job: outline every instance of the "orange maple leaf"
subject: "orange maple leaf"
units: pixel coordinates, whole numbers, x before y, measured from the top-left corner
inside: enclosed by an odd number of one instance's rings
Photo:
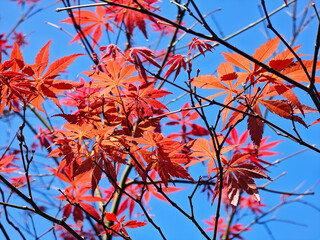
[[[190,147],[193,151],[191,155],[191,156],[195,158],[191,160],[185,167],[188,167],[197,163],[209,160],[207,164],[207,168],[208,176],[210,176],[212,171],[215,165],[215,159],[217,159],[217,157],[215,149],[215,145],[217,146],[218,143],[216,141],[214,145],[212,138],[210,138],[209,142],[207,139],[203,138],[199,138],[192,142]],[[233,144],[232,146],[222,147],[220,153],[223,154],[233,149],[234,148]],[[218,136],[219,145],[223,138],[223,136]]]

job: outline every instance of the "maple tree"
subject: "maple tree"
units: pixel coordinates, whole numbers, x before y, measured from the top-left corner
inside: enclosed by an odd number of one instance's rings
[[[294,44],[311,22],[320,26],[317,5],[308,3],[302,7],[302,17],[297,14],[297,1],[279,1],[277,11],[269,12],[268,4],[261,0],[262,19],[251,24],[227,38],[208,23],[217,11],[208,12],[193,0],[177,0],[162,4],[159,0],[71,1],[63,0],[47,6],[39,0],[8,0],[17,2],[13,5],[26,11],[8,33],[0,32],[0,118],[7,135],[0,152],[0,184],[1,204],[0,233],[6,238],[41,239],[46,237],[60,239],[138,239],[149,234],[154,239],[173,239],[167,230],[175,215],[184,218],[184,222],[174,227],[174,239],[182,238],[186,223],[194,233],[195,239],[249,239],[257,224],[263,224],[270,238],[274,238],[268,222],[282,221],[275,217],[285,204],[298,202],[319,209],[302,198],[315,193],[316,184],[301,192],[283,185],[279,188],[267,187],[284,175],[272,172],[286,159],[295,158],[299,152],[291,152],[277,161],[273,158],[285,152],[284,144],[301,145],[318,157],[320,151],[316,141],[320,120],[319,63],[320,31],[315,33],[315,45],[312,54],[303,52],[305,43]],[[71,42],[55,43],[55,36],[40,45],[29,43],[33,36],[25,33],[21,24],[37,17],[37,13],[56,7],[55,14],[61,18],[55,23],[46,23],[72,36]],[[232,37],[245,35],[249,27],[255,26],[262,21],[266,22],[266,41],[255,40],[256,47],[243,50],[243,45],[227,41]],[[286,7],[291,11],[293,30],[291,41],[274,27],[270,16],[278,12],[283,12]],[[163,6],[173,8],[177,13],[176,18],[167,17]],[[268,193],[280,197],[277,204],[269,206]],[[16,218],[17,210],[24,215],[25,226]],[[295,168],[312,169],[307,160]],[[33,53],[32,58],[25,52],[31,45]],[[298,174],[306,178],[308,174],[300,169]],[[211,65],[211,61],[219,56],[220,60]],[[199,213],[204,206],[210,210]],[[59,58],[55,51],[61,47]],[[165,223],[161,222],[161,215],[165,216]],[[300,224],[289,219],[291,224]]]

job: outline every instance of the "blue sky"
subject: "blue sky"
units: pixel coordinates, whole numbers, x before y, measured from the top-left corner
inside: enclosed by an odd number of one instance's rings
[[[266,224],[257,224],[253,226],[253,230],[243,235],[244,239],[274,239],[281,240],[290,239],[294,240],[315,239],[320,239],[320,212],[311,207],[309,203],[319,208],[320,199],[319,195],[320,185],[313,190],[317,193],[313,196],[307,196],[300,201],[288,204],[264,218],[263,222],[275,218]],[[44,9],[20,25],[17,30],[25,33],[30,44],[21,49],[26,62],[33,63],[36,54],[42,46],[52,39],[50,57],[51,61],[73,53],[84,53],[83,49],[76,43],[68,45],[72,38],[59,30],[45,23],[45,21],[61,26],[72,34],[76,34],[71,26],[58,23],[67,17],[66,12],[55,12],[55,8],[61,4]],[[209,24],[221,37],[220,28],[224,37],[228,36],[261,18],[261,14],[258,7],[259,1],[253,0],[201,1],[197,3],[203,14],[217,10],[212,16],[207,18]],[[289,192],[301,186],[297,192],[304,192],[316,183],[320,176],[320,160],[319,155],[309,150],[290,158],[270,169],[270,175],[272,179],[285,172],[286,174],[268,186],[270,189]],[[168,239],[202,239],[195,227],[178,212],[164,203],[153,198],[150,203],[152,207],[151,213],[155,215],[155,220],[162,228]],[[273,33],[265,30],[264,25],[261,23],[253,28],[231,39],[230,43],[251,54],[262,44],[267,40],[266,36],[275,37]],[[29,6],[17,7],[16,3],[2,0],[0,4],[0,33],[9,32]],[[310,59],[313,53],[318,21],[313,18],[308,27],[297,38],[295,45],[303,44],[298,53],[304,54],[303,58]],[[194,64],[201,68],[201,74],[212,74],[223,60],[222,52],[229,52],[224,47],[218,46],[213,52],[206,54],[206,58],[199,58],[194,60]],[[290,40],[292,33],[292,21],[290,16],[291,6],[271,17],[274,27],[282,34],[285,39]],[[208,219],[215,214],[215,205],[211,206],[205,195],[197,193],[194,199],[196,216],[202,226],[207,227],[202,223],[202,219]],[[77,80],[83,71],[89,70],[92,63],[86,55],[75,61],[68,70],[65,79]],[[285,141],[277,146],[274,150],[282,153],[282,155],[266,159],[271,162],[282,158],[305,148],[289,140]],[[0,133],[7,137],[0,140],[0,146],[6,145],[8,138],[14,134],[20,124],[18,120],[6,121],[0,120],[1,128]],[[149,225],[143,228],[132,231],[132,239],[160,239],[160,235]],[[319,136],[320,124],[307,131],[299,127],[302,136],[309,143],[320,145]],[[134,32],[136,46],[148,46],[152,49],[159,37],[150,33],[148,42],[136,28]],[[268,205],[267,210],[277,205],[280,201],[280,195],[261,191],[260,194],[264,203]],[[185,191],[171,195],[173,199],[188,210],[189,205],[187,197],[191,191]],[[160,5],[160,9],[165,9],[163,14],[172,19],[176,14],[176,7],[164,0]],[[282,0],[267,1],[269,12],[284,4]],[[170,110],[179,109],[188,99],[184,98],[170,105]],[[282,139],[277,136],[271,129],[266,128],[264,136],[271,136],[271,141]],[[58,108],[49,104],[47,107],[49,115],[54,115]],[[43,1],[34,8],[39,9],[55,1]],[[183,38],[178,45],[183,46],[191,40],[192,36]],[[300,12],[307,2],[303,0],[298,3],[297,12]],[[161,40],[159,47],[166,48],[169,38]],[[248,216],[238,221],[245,224],[251,222],[252,218]],[[176,82],[183,84],[187,75],[181,74]],[[28,117],[35,118],[33,123],[36,128],[40,124],[32,114],[28,113]],[[185,21],[189,27],[195,21],[187,16]],[[192,171],[196,174],[201,174],[205,169],[200,167]],[[301,99],[305,100],[303,104],[311,104],[305,95],[301,93]],[[104,33],[101,45],[109,45]],[[317,118],[313,115],[305,119],[309,123]],[[168,85],[164,85],[169,91],[180,92]],[[199,24],[194,30],[206,32]],[[277,119],[282,126],[286,126],[287,122]],[[43,221],[39,218],[34,218],[38,225]],[[243,124],[239,129],[239,133],[247,127]],[[54,118],[55,123],[60,125],[64,123]],[[289,221],[304,224],[307,226],[289,223]],[[178,52],[186,55],[186,48]],[[265,226],[269,228],[274,238],[269,234]],[[167,128],[164,133],[169,134],[171,130]],[[41,239],[52,239],[51,236],[46,236]],[[214,122],[215,116],[208,112]],[[306,17],[313,14],[312,8]],[[50,161],[44,157],[40,161]],[[267,181],[257,181],[262,185]],[[81,3],[89,3],[90,1],[81,1]],[[30,141],[34,136],[30,133]],[[123,48],[123,42],[118,45]],[[283,44],[278,49],[283,50]],[[113,41],[115,36],[110,36]],[[7,133],[10,128],[12,133]]]

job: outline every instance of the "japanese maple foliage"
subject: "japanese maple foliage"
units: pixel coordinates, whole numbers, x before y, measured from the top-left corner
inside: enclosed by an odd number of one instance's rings
[[[225,233],[227,227],[228,228],[229,235],[231,236],[226,239],[238,238],[236,239],[244,239],[238,233],[241,231],[248,231],[252,230],[250,228],[245,229],[243,225],[244,224],[235,224],[231,226],[226,226],[224,218],[220,218],[218,222],[218,233],[222,235],[219,237],[223,238],[223,234]],[[204,220],[204,224],[205,223],[211,227],[206,228],[205,231],[214,231],[215,229],[215,217],[211,217],[211,219],[209,220]]]
[[[44,42],[42,47],[32,45],[32,36],[16,29],[22,21],[34,16],[38,11],[28,15],[41,0],[13,0],[19,5],[31,5],[26,14],[8,34],[0,32],[0,117],[10,127],[13,117],[19,116],[20,121],[14,122],[14,136],[8,129],[6,144],[1,148],[0,163],[1,201],[6,220],[23,239],[43,237],[28,230],[30,226],[19,229],[11,220],[10,208],[28,212],[31,217],[37,215],[49,221],[50,225],[44,233],[54,237],[57,231],[60,239],[134,239],[137,232],[154,231],[150,236],[165,239],[171,220],[166,216],[167,225],[159,226],[162,214],[180,214],[203,239],[245,239],[249,231],[255,232],[254,224],[289,202],[286,196],[299,195],[296,202],[311,192],[297,194],[290,189],[272,190],[266,186],[280,177],[273,174],[273,167],[286,158],[274,161],[274,157],[282,153],[283,138],[304,146],[318,154],[320,150],[308,137],[319,125],[320,97],[317,88],[320,81],[317,75],[320,65],[317,57],[319,46],[317,41],[313,58],[301,53],[301,46],[292,46],[273,28],[267,13],[265,0],[261,2],[270,29],[278,36],[269,40],[247,53],[220,38],[207,22],[209,14],[204,16],[195,1],[172,1],[177,13],[176,19],[167,18],[159,0],[108,0],[86,3],[78,2],[79,6],[72,6],[69,1],[58,1],[59,11],[68,11],[61,22],[75,27],[71,43],[79,42],[84,49],[77,50],[74,43],[70,56],[55,48],[67,48],[68,43],[49,47],[56,39]],[[72,69],[73,61],[92,61],[93,67],[83,64],[77,68],[74,78],[62,79],[67,69]],[[278,205],[272,207],[265,203],[265,191],[285,196]],[[216,66],[210,62],[218,54],[217,47],[225,47],[221,54],[223,61]],[[182,238],[186,227],[175,223],[175,238]],[[34,48],[34,62],[30,63],[25,48]],[[9,234],[1,222],[0,231],[9,239]],[[199,206],[210,209],[199,214]],[[63,54],[55,61],[56,51]],[[160,205],[161,213],[155,211]],[[196,23],[205,29],[196,28]],[[266,222],[274,220],[273,215]]]
[[[74,24],[74,22],[79,25],[86,25],[86,26],[82,28],[82,32],[78,32],[78,33],[73,39],[70,43],[71,44],[91,34],[92,34],[93,39],[92,46],[94,49],[96,45],[99,41],[101,39],[104,28],[105,28],[105,30],[113,32],[113,30],[110,25],[107,21],[111,18],[110,16],[106,16],[106,9],[100,6],[95,7],[95,14],[91,11],[87,10],[82,10],[74,13],[74,17],[61,21],[61,22],[70,24]]]
[[[167,136],[170,137],[174,139],[177,138],[181,138],[182,143],[183,142],[187,142],[193,139],[193,136],[204,136],[209,134],[209,132],[204,128],[200,125],[195,123],[191,123],[191,121],[195,121],[199,118],[199,114],[197,112],[193,112],[190,110],[186,110],[191,107],[190,106],[188,102],[182,106],[182,109],[187,109],[181,112],[181,117],[177,114],[172,114],[168,115],[168,117],[171,121],[168,122],[164,125],[170,125],[174,126],[179,125],[181,126],[182,130],[179,131],[179,133],[172,133]],[[187,132],[188,127],[192,128],[191,129],[191,130]]]
[[[146,0],[139,3],[133,0],[118,0],[114,1],[118,5],[111,5],[108,9],[109,16],[113,17],[113,18],[118,28],[120,23],[124,23],[127,31],[132,37],[134,28],[136,27],[143,33],[146,38],[148,38],[147,34],[146,25],[146,20],[153,21],[151,22],[157,23],[156,19],[150,15],[135,11],[134,9],[139,8],[144,8],[150,11],[155,11],[159,9],[153,5],[157,4],[159,0]],[[120,5],[128,6],[128,8],[123,7]]]

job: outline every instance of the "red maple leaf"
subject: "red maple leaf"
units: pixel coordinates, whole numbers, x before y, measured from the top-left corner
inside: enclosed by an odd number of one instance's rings
[[[189,48],[188,49],[188,55],[191,55],[191,51],[192,53],[192,59],[195,53],[197,47],[201,54],[205,56],[204,49],[208,51],[212,52],[211,50],[213,47],[207,42],[211,42],[213,41],[205,40],[200,40],[199,38],[193,37],[192,41],[188,44]]]
[[[12,38],[19,46],[30,45],[27,41],[26,36],[27,35],[22,32],[18,32],[14,31],[13,33],[14,35]]]
[[[78,188],[78,187],[82,188],[83,187],[87,187],[90,180],[89,174],[86,172],[78,175],[74,177],[74,171],[72,165],[71,165],[63,168],[63,172],[56,169],[47,169],[51,172],[58,178],[64,182],[68,183],[69,184],[74,188]]]
[[[27,186],[27,179],[25,175],[23,175],[16,177],[12,177],[10,178],[11,182],[11,184],[18,188],[20,188],[24,186]],[[32,180],[30,176],[29,177],[29,182],[33,181]]]
[[[114,32],[113,31],[113,30],[109,24],[106,22],[111,19],[111,16],[106,16],[106,10],[103,6],[98,6],[94,9],[96,14],[88,10],[84,10],[76,11],[73,12],[74,16],[74,20],[76,21],[76,24],[81,25],[89,24],[82,28],[82,33],[80,32],[76,35],[70,43],[71,44],[81,39],[85,36],[89,36],[92,32],[92,48],[94,49],[96,45],[100,40],[102,36],[103,31],[103,27],[108,31]],[[74,24],[72,18],[69,18],[62,21],[61,22],[70,24]]]
[[[11,71],[1,72],[0,83],[1,88],[0,109],[0,116],[6,105],[9,109],[9,111],[13,109],[15,111],[19,111],[19,104],[18,99],[24,103],[30,102],[31,97],[36,95],[36,90],[33,83],[28,79],[26,79],[27,75]]]
[[[164,66],[164,67],[171,64],[171,65],[166,72],[163,78],[168,78],[175,69],[176,71],[175,76],[174,78],[174,82],[175,80],[179,74],[182,66],[186,72],[186,65],[185,56],[181,55],[176,55],[170,59]]]
[[[69,224],[71,225],[68,226],[72,227],[77,234],[83,238],[88,240],[92,240],[96,239],[97,236],[97,231],[96,233],[93,229],[78,230],[76,225]],[[58,224],[55,228],[55,230],[59,233],[59,238],[65,240],[69,240],[74,239],[74,235],[61,226],[59,225]],[[103,231],[103,227],[99,224],[95,224],[95,230],[99,231],[98,232],[102,232]]]
[[[282,100],[259,100],[260,103],[264,106],[271,112],[278,115],[283,118],[288,119],[293,121],[298,122],[307,128],[308,128],[308,126],[303,120],[301,117],[294,115],[294,109],[290,102]],[[302,109],[304,108],[304,105],[301,105]]]
[[[241,239],[244,240],[239,234],[240,231],[243,232],[244,226],[244,225],[239,223],[232,225],[228,227],[227,226],[225,223],[225,219],[222,217],[220,217],[218,221],[218,224],[217,233],[223,235],[227,229],[229,234],[227,240],[229,240],[235,238]],[[215,224],[216,220],[215,216],[212,216],[210,220],[204,220],[202,221],[211,226],[203,230],[207,231],[214,231],[215,229]],[[251,230],[250,228],[246,228],[245,231],[249,231]]]
[[[125,162],[122,158],[118,157],[117,156],[112,158],[113,162],[107,159],[107,156],[111,156],[109,154],[96,145],[96,146],[92,152],[91,156],[89,156],[82,162],[79,165],[75,172],[75,176],[79,174],[86,173],[88,173],[90,178],[91,178],[91,185],[92,195],[94,195],[94,192],[98,185],[102,177],[102,173],[105,173],[108,178],[110,183],[114,186],[114,188],[118,189],[117,180],[117,175],[116,170],[114,164],[114,162],[120,162],[125,163]],[[111,152],[109,148],[109,153]]]
[[[82,230],[84,217],[84,212],[82,209],[96,219],[100,219],[100,215],[94,207],[86,202],[99,202],[105,201],[105,199],[98,197],[94,197],[89,195],[85,195],[86,193],[90,188],[91,187],[82,187],[80,188],[71,186],[66,188],[63,192],[63,194],[55,198],[62,200],[68,201],[68,202],[63,208],[63,218],[64,220],[68,219],[71,214],[71,212],[73,213],[73,217],[76,224],[79,229]],[[79,205],[80,207],[76,206]]]
[[[156,56],[153,51],[145,47],[134,47],[136,48],[131,48],[124,54],[127,55],[127,60],[132,63],[135,64],[135,67],[139,75],[142,78],[146,81],[147,81],[147,77],[144,66],[143,65],[143,60],[144,60],[150,63],[159,68],[161,68],[161,67],[155,60]],[[140,55],[139,57],[140,54],[143,58],[144,59],[140,59]]]
[[[120,97],[121,93],[120,92],[120,88],[127,88],[127,84],[142,81],[141,77],[135,76],[131,76],[135,71],[135,65],[127,65],[123,66],[117,61],[110,58],[106,64],[106,72],[86,71],[82,73],[95,80],[91,85],[94,88],[99,87],[97,88],[102,88],[98,96],[109,95],[110,92],[114,94],[116,97]]]
[[[4,155],[0,160],[0,172],[2,173],[6,173],[13,172],[20,169],[20,168],[13,164],[12,161],[16,159],[16,154],[12,154],[10,155]]]
[[[143,194],[143,201],[147,206],[149,202],[152,195],[153,196],[163,201],[167,202],[167,200],[152,183],[148,181],[146,189],[144,184],[135,184],[132,180],[128,179],[127,183],[128,185],[125,189],[126,193],[127,193],[132,197],[126,196],[124,196],[118,209],[117,214],[118,215],[122,214],[125,210],[129,210],[129,217],[131,218],[134,211],[136,205],[136,201],[133,199],[140,199],[142,194]],[[168,194],[180,191],[187,188],[170,186],[166,187],[160,185],[162,184],[157,184],[158,187],[161,187],[161,190],[166,194]],[[156,181],[157,175],[156,171],[152,170],[149,174],[150,178],[154,181]],[[105,191],[109,196],[114,191],[114,187],[111,187]]]
[[[54,139],[52,135],[50,135],[50,131],[48,129],[44,129],[44,131],[41,126],[39,126],[39,130],[37,134],[34,138],[35,139],[39,138],[39,143],[40,141],[41,150],[44,147],[50,151],[51,152],[52,150],[50,145],[53,143],[53,139]],[[56,127],[52,128],[55,129],[56,129]]]
[[[142,138],[135,138],[135,140],[138,144],[145,145],[139,151],[139,152],[147,163],[147,171],[154,169],[159,175],[165,186],[168,187],[168,183],[171,177],[176,177],[186,179],[193,181],[193,179],[186,169],[179,164],[185,164],[190,161],[191,157],[189,155],[191,154],[184,152],[187,150],[184,144],[177,142],[165,137],[159,133],[153,133],[150,131],[145,131]]]
[[[105,53],[101,56],[100,61],[101,62],[107,59],[109,58],[107,57],[112,57],[115,61],[115,59],[117,56],[118,55],[123,55],[123,54],[122,50],[116,45],[114,44],[110,44],[107,46],[102,46],[98,49],[101,51],[105,51]]]
[[[157,20],[151,16],[147,14],[144,14],[140,12],[125,8],[126,7],[114,6],[109,6],[108,11],[108,16],[113,17],[115,22],[117,25],[117,27],[122,23],[124,22],[126,29],[130,35],[131,36],[132,36],[134,28],[137,26],[139,28],[146,38],[148,38],[147,36],[146,25],[145,20],[149,20],[157,24]],[[140,5],[144,8],[150,11],[154,11],[159,9],[152,6],[154,4],[158,2],[158,0],[154,0],[142,1],[139,2],[139,5],[132,0],[116,0],[113,2],[123,5],[131,7],[131,8],[140,9]]]
[[[203,222],[210,226],[211,227],[209,227],[203,230],[206,231],[214,231],[215,229],[215,224],[216,220],[215,222],[216,217],[212,215],[210,220],[203,220]],[[224,233],[226,226],[225,221],[223,217],[220,217],[218,221],[218,226],[217,233],[220,234]]]
[[[92,139],[96,136],[96,132],[93,125],[91,124],[87,124],[85,123],[80,126],[76,124],[70,124],[68,123],[64,125],[65,130],[58,130],[52,133],[55,137],[65,138],[68,141],[72,141],[76,144],[78,152],[79,152],[86,148],[86,145],[84,141],[87,139]]]
[[[151,197],[151,195],[163,201],[167,202],[167,200],[163,195],[159,193],[158,189],[152,184],[148,184],[147,190],[144,195],[144,200],[146,204],[148,204]],[[177,192],[186,189],[186,188],[181,187],[169,186],[166,188],[162,186],[161,188],[164,193],[167,194]],[[149,174],[150,178],[154,181],[156,181],[157,175],[156,171],[151,171]]]
[[[34,98],[32,99],[32,103],[39,111],[44,111],[41,106],[45,97],[51,99],[62,111],[62,108],[57,97],[57,94],[71,89],[76,88],[81,86],[81,84],[70,81],[56,79],[56,77],[70,65],[75,59],[84,54],[75,54],[64,57],[55,61],[48,66],[49,60],[49,48],[51,41],[49,41],[45,46],[41,48],[35,59],[35,64],[30,66],[32,69],[33,74],[32,77],[36,83],[36,88],[39,94]],[[46,67],[47,69],[45,73]]]
[[[155,82],[142,82],[137,88],[134,84],[129,84],[127,89],[124,92],[125,105],[127,109],[126,111],[132,113],[133,115],[142,119],[153,116],[153,112],[152,108],[159,109],[167,109],[167,107],[155,98],[160,98],[173,93],[163,90],[154,89]]]
[[[187,110],[185,110],[180,112],[180,114],[175,114],[177,113],[167,115],[168,118],[172,120],[164,124],[166,125],[181,126],[182,130],[177,133],[172,133],[167,136],[170,138],[181,138],[182,142],[187,142],[193,139],[191,136],[204,136],[209,134],[208,130],[207,130],[200,125],[198,124],[192,123],[192,121],[196,120],[199,118],[199,114],[195,111]],[[190,106],[189,101],[182,106],[182,109],[186,109],[190,108]],[[189,127],[192,129],[189,131],[187,131],[187,127]]]
[[[77,88],[77,91],[70,91],[65,93],[65,95],[69,97],[65,98],[64,98],[60,100],[60,104],[63,105],[71,107],[76,107],[80,108],[86,106],[88,106],[89,102],[90,96],[97,92],[101,91],[100,90],[99,88],[95,88],[91,86],[92,82],[86,83],[83,78],[80,78],[79,81],[82,86],[82,87]]]
[[[5,35],[5,33],[1,33],[3,34],[0,34],[0,58],[1,60],[1,55],[3,52],[6,56],[7,54],[8,56],[7,49],[11,49],[12,47],[12,46],[7,44],[8,40],[7,39],[3,39]]]
[[[224,165],[223,180],[223,185],[227,187],[228,192],[228,196],[231,205],[236,206],[238,205],[241,190],[246,192],[253,197],[256,201],[260,202],[260,198],[257,187],[253,178],[265,178],[271,180],[262,170],[261,168],[250,163],[248,163],[248,159],[250,158],[250,154],[246,153],[235,153],[230,161],[224,156],[221,157],[221,160]],[[219,186],[220,182],[219,177],[220,173],[218,173],[216,186],[215,187],[215,192],[214,199],[219,192]],[[218,171],[217,169],[214,170]]]
[[[235,145],[234,151],[237,152],[243,150],[241,146],[243,146],[246,142],[249,136],[249,131],[247,130],[242,133],[240,137],[239,138],[238,132],[236,128],[233,128],[230,133],[230,137],[226,139],[226,143],[228,143],[230,145]]]
[[[279,116],[299,123],[306,127],[308,127],[301,117],[294,115],[304,112],[313,112],[308,106],[301,104],[297,105],[286,100],[268,100],[269,97],[277,96],[286,92],[290,89],[286,86],[281,87],[280,85],[276,86],[267,85],[261,91],[258,87],[253,87],[252,94],[245,94],[243,104],[237,106],[238,111],[234,111],[229,119],[229,121],[225,126],[224,130],[228,128],[234,124],[238,121],[246,114],[241,112],[247,112],[251,113],[247,120],[248,124],[248,129],[255,148],[257,152],[263,136],[263,120],[260,118],[263,118],[260,108],[259,103],[265,107],[271,112]],[[257,117],[252,115],[253,114],[257,115]]]
[[[320,123],[320,118],[310,124],[309,126],[314,125],[318,123]]]
[[[239,205],[240,209],[248,208],[249,209],[253,212],[251,213],[262,213],[261,207],[266,207],[268,205],[264,204],[258,202],[251,197],[245,197],[241,196],[240,198]]]
[[[11,110],[19,111],[19,100],[26,104],[30,102],[33,97],[37,95],[37,93],[34,82],[28,78],[33,74],[25,69],[25,64],[23,60],[23,57],[20,51],[18,44],[14,42],[14,47],[11,53],[10,60],[1,63],[1,52],[0,55],[0,88],[1,92],[0,103],[0,116],[6,106]]]
[[[269,142],[267,142],[270,137],[266,137],[261,139],[261,142],[259,147],[258,152],[259,155],[256,154],[257,152],[252,143],[247,143],[247,142],[249,135],[249,131],[247,130],[242,133],[240,137],[238,135],[236,128],[232,128],[230,135],[230,138],[225,139],[227,144],[235,146],[234,149],[234,153],[247,153],[251,154],[249,158],[252,163],[265,170],[265,168],[260,164],[262,163],[266,164],[270,164],[269,162],[262,159],[261,158],[261,157],[265,157],[272,156],[280,154],[280,153],[274,151],[270,151],[270,149],[276,146],[283,141],[281,140]]]
[[[119,233],[122,233],[128,236],[128,231],[127,233],[126,228],[136,228],[141,227],[146,225],[148,223],[143,222],[139,222],[136,220],[130,220],[126,222],[124,222],[125,220],[125,214],[119,221],[117,218],[115,214],[113,213],[106,213],[105,215],[105,219],[109,221],[116,223],[110,227],[115,231]],[[108,230],[109,235],[110,234],[114,234],[115,233],[111,230]],[[104,232],[99,235],[107,234]]]

